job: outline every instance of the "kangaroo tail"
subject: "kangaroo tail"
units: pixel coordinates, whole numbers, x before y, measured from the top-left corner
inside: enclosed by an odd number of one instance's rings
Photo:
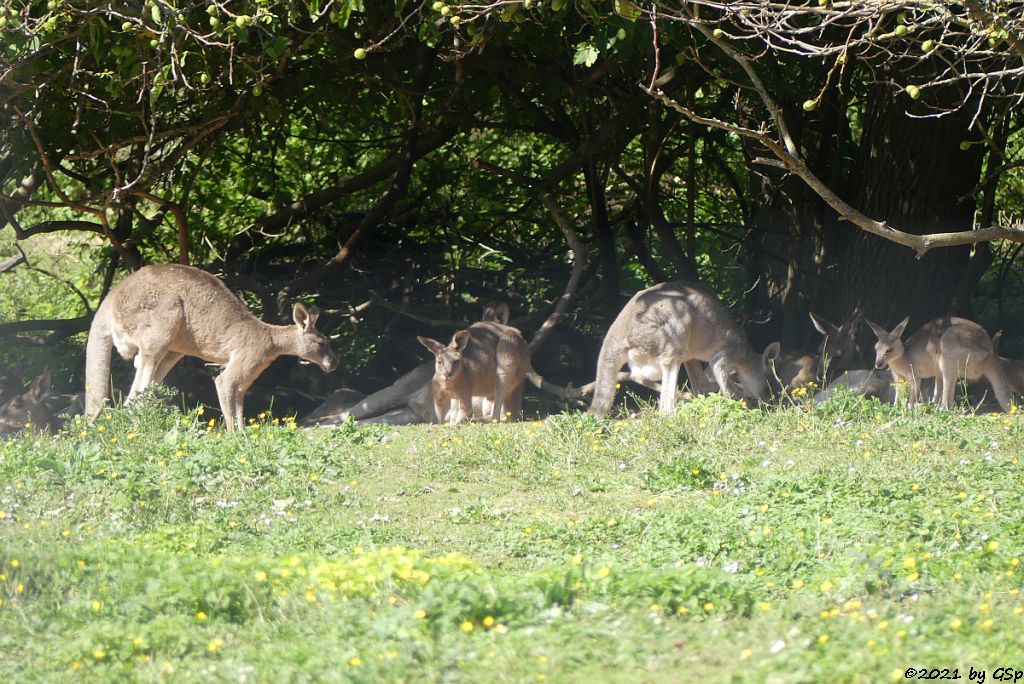
[[[578,399],[582,396],[579,389],[573,387],[571,383],[564,387],[550,382],[545,379],[531,367],[526,374],[526,380],[537,389],[553,395],[564,401]]]
[[[112,349],[111,312],[108,297],[100,306],[95,315],[90,328],[86,350],[85,415],[94,420],[99,414],[106,400],[110,374]]]

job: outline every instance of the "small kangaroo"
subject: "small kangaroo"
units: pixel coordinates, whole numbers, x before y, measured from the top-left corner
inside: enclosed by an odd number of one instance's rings
[[[933,400],[945,409],[952,408],[958,377],[976,381],[984,376],[991,385],[1002,410],[1008,410],[1011,400],[1011,392],[1002,363],[994,352],[991,338],[982,327],[973,321],[956,317],[944,317],[932,320],[904,342],[900,339],[910,318],[906,317],[890,332],[870,321],[866,321],[877,337],[875,367],[881,369],[888,368],[896,379],[908,382],[910,389],[909,403],[916,404],[920,396],[920,383],[923,378],[936,378]]]
[[[432,383],[434,405],[438,420],[454,425],[467,421],[472,415],[472,397],[483,397],[490,402],[490,419],[497,422],[507,411],[516,419],[521,418],[524,381],[531,368],[527,343],[517,329],[492,320],[472,324],[469,328],[455,333],[449,345],[424,337],[417,337],[418,341],[435,355],[435,371]]]
[[[743,389],[759,400],[765,397],[767,385],[767,360],[778,355],[778,343],[770,345],[761,356],[752,350],[745,334],[722,303],[713,293],[698,285],[678,281],[659,284],[635,294],[618,315],[605,336],[598,359],[594,396],[589,411],[601,419],[608,414],[614,401],[620,368],[628,362],[631,380],[649,386],[660,381],[659,407],[662,414],[670,413],[674,408],[680,368],[685,362],[706,361],[723,394],[732,399],[733,390],[728,377],[735,369]]]
[[[86,415],[95,419],[107,398],[112,344],[125,360],[134,360],[136,372],[126,403],[150,384],[161,382],[183,355],[191,355],[222,366],[223,370],[215,380],[219,402],[229,431],[243,428],[243,405],[245,393],[262,371],[280,355],[294,355],[317,364],[326,372],[334,371],[339,362],[326,337],[314,327],[319,311],[296,302],[293,308],[294,325],[271,325],[257,319],[242,302],[215,276],[196,268],[180,265],[150,265],[132,273],[112,289],[97,311],[89,331],[86,361]]]
[[[36,378],[25,392],[11,398],[0,407],[0,434],[11,433],[22,431],[29,432],[45,430],[56,431],[59,424],[57,419],[46,403],[51,384],[51,377],[49,373],[43,373]]]
[[[999,359],[1001,363],[1009,385],[1012,392],[1016,395],[1024,394],[1024,361],[1006,358],[999,353],[999,346],[1004,332],[1000,331],[992,336],[993,352]]]
[[[814,326],[823,336],[817,355],[807,354],[781,354],[774,364],[774,370],[777,378],[787,392],[812,382],[825,386],[830,378],[838,376],[856,365],[860,353],[856,343],[856,332],[861,320],[859,312],[855,312],[851,318],[839,327],[811,311],[809,315]]]

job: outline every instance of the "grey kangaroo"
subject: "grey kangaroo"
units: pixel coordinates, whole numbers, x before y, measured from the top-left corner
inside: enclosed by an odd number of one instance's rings
[[[339,362],[326,337],[314,327],[319,311],[296,302],[293,309],[294,325],[271,325],[257,319],[242,302],[215,276],[196,268],[180,265],[154,265],[145,267],[128,276],[112,289],[97,311],[89,332],[86,363],[86,415],[93,418],[99,414],[107,397],[112,344],[125,360],[134,360],[136,373],[127,399],[128,403],[149,384],[161,382],[183,355],[191,355],[222,366],[224,371],[215,380],[219,402],[228,430],[243,429],[243,397],[257,377],[280,355],[294,355],[317,364],[326,372],[334,371]]]
[[[972,321],[956,317],[942,317],[928,322],[904,343],[901,338],[910,317],[904,319],[890,332],[870,321],[866,321],[877,337],[875,367],[881,369],[888,368],[895,378],[909,384],[909,403],[915,404],[919,401],[921,379],[936,378],[933,399],[945,409],[952,408],[958,378],[976,380],[984,377],[990,382],[1000,407],[1005,411],[1009,409],[1012,394],[1002,363],[993,348],[992,340],[982,326]]]
[[[778,354],[778,343],[769,346],[764,355],[759,355],[752,350],[745,334],[719,299],[705,287],[685,282],[667,282],[638,292],[623,308],[607,332],[598,359],[594,396],[589,411],[599,417],[607,416],[614,401],[620,368],[628,362],[631,379],[645,385],[658,387],[660,392],[659,407],[663,415],[674,410],[680,367],[688,361],[705,361],[724,395],[732,398],[734,391],[728,376],[735,370],[743,390],[758,400],[765,398],[767,386],[767,360]]]

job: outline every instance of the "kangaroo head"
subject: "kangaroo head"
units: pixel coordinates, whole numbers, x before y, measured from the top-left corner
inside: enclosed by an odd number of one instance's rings
[[[303,359],[317,364],[326,372],[331,372],[336,369],[339,364],[339,360],[325,335],[316,328],[315,324],[320,312],[315,306],[308,309],[301,303],[295,303],[293,309],[293,319],[295,324],[296,348],[295,355]]]
[[[819,357],[823,366],[835,368],[846,368],[857,355],[856,335],[861,319],[860,313],[856,312],[852,318],[838,327],[815,313],[809,312],[814,327],[824,336],[818,348]]]
[[[434,339],[418,336],[417,340],[435,355],[435,377],[446,381],[458,374],[462,367],[462,355],[470,339],[470,333],[464,330],[455,333],[449,345],[445,345]]]
[[[905,349],[901,336],[904,331],[909,320],[908,316],[890,332],[869,320],[865,320],[875,334],[878,340],[875,346],[876,357],[875,364],[876,369],[885,369],[893,359],[897,359],[903,356]]]
[[[734,364],[741,386],[750,396],[760,402],[768,397],[768,378],[772,375],[771,366],[778,358],[781,348],[779,342],[774,342],[767,346],[763,353],[759,355],[752,351],[748,353]]]
[[[56,424],[56,420],[45,402],[51,383],[50,373],[44,373],[36,378],[25,393],[15,396],[0,408],[0,432],[14,432],[21,429],[34,430],[49,428]]]

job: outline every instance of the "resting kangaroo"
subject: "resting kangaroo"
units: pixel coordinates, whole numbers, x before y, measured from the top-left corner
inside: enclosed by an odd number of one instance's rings
[[[508,412],[515,418],[521,418],[524,381],[531,368],[528,345],[517,329],[492,320],[472,324],[468,329],[456,332],[449,345],[424,337],[418,337],[419,342],[435,355],[435,370],[432,383],[434,405],[438,421],[455,425],[472,417],[472,397],[483,397],[490,402],[490,419],[495,422]]]
[[[50,373],[45,373],[38,376],[24,393],[13,397],[0,407],[0,434],[17,432],[23,430],[27,432],[43,430],[57,431],[58,421],[45,401],[50,390],[51,378]]]
[[[136,372],[128,397],[129,402],[150,383],[160,383],[183,355],[191,355],[222,366],[223,370],[215,381],[219,402],[229,431],[243,428],[243,405],[245,393],[262,371],[280,355],[294,355],[317,364],[328,373],[338,366],[338,359],[325,336],[314,327],[319,311],[296,302],[293,309],[294,325],[271,325],[258,320],[241,301],[218,279],[205,271],[182,265],[157,265],[145,267],[128,276],[112,289],[97,311],[89,332],[86,362],[86,415],[93,418],[98,415],[107,397],[112,343],[125,360],[134,360]]]
[[[764,355],[753,353],[745,334],[719,299],[703,287],[683,282],[669,282],[657,285],[637,293],[626,305],[609,328],[599,353],[596,384],[590,412],[599,417],[607,416],[614,401],[619,369],[628,362],[631,379],[649,386],[660,381],[659,407],[662,413],[670,413],[674,408],[680,365],[693,360],[708,362],[722,393],[731,398],[734,392],[728,378],[735,369],[743,389],[758,399],[763,399],[766,391],[766,360],[779,352],[777,343],[769,346]]]
[[[866,321],[877,337],[875,367],[881,369],[888,367],[895,378],[907,382],[910,388],[910,404],[918,403],[920,393],[920,383],[923,378],[935,378],[933,401],[940,402],[944,410],[952,407],[958,378],[976,380],[984,377],[990,382],[999,404],[1004,411],[1008,410],[1011,400],[1011,391],[1001,362],[993,350],[992,340],[984,328],[970,320],[956,317],[944,317],[930,321],[904,343],[901,338],[910,317],[903,320],[890,332],[870,321]]]
[[[838,327],[817,314],[810,312],[810,317],[814,326],[823,336],[817,355],[807,354],[781,354],[774,364],[775,374],[785,390],[790,391],[813,382],[824,386],[831,379],[854,367],[859,357],[859,350],[856,343],[856,332],[860,322],[860,313],[855,313],[852,318]]]

